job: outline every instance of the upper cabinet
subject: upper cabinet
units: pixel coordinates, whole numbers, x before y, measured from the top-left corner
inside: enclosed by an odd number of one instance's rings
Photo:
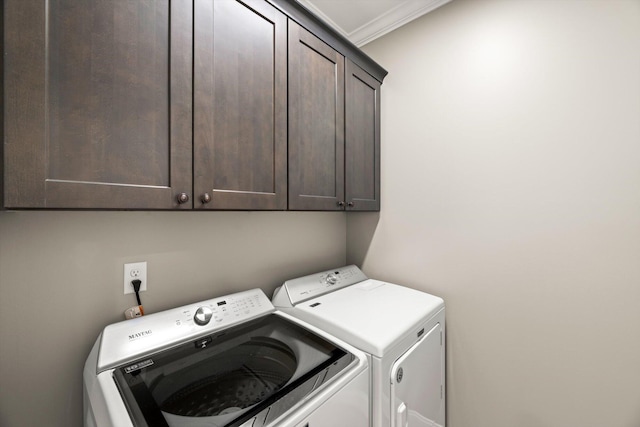
[[[287,209],[287,17],[263,0],[243,1],[208,1],[195,1],[194,64],[194,208],[215,209]]]
[[[163,0],[147,1],[3,0],[2,7],[4,46],[0,67],[3,77],[2,117],[3,131],[0,172],[2,206],[12,209],[114,209],[355,210],[379,210],[380,84],[387,72],[293,0]]]
[[[289,210],[351,210],[374,211],[380,209],[380,82],[318,38],[291,20],[289,26]]]
[[[190,0],[138,1],[103,0],[94,2],[51,0],[45,3],[37,0],[4,0],[4,206],[10,208],[87,208],[166,209],[190,207],[189,203],[180,204],[177,195],[186,202],[191,193],[192,99],[192,13]]]
[[[289,22],[289,208],[293,210],[342,210],[344,206],[344,76],[344,57],[321,40],[292,21]]]
[[[371,211],[380,210],[380,93],[381,83],[351,61],[346,60],[345,97],[346,102],[345,113],[345,197],[347,210]]]

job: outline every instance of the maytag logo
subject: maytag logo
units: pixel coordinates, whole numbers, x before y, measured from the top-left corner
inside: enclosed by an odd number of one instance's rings
[[[129,341],[139,339],[152,334],[152,330],[145,330],[147,331],[142,331],[129,335]]]

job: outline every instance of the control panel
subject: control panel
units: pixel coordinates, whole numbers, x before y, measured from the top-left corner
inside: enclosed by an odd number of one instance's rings
[[[264,309],[270,310],[274,309],[270,303],[265,305],[262,297],[265,297],[261,290],[260,293],[241,293],[202,302],[194,306],[186,306],[180,309],[179,313],[176,313],[176,325],[191,325],[206,326],[211,322],[212,327],[233,323],[253,317],[257,314],[261,314]]]
[[[292,307],[304,301],[314,298],[341,288],[355,284],[368,279],[360,269],[354,265],[348,266],[326,271],[319,273],[298,278],[287,281],[275,291],[272,303],[277,307]]]
[[[102,333],[100,351],[98,358],[98,371],[105,370],[152,352],[167,348],[179,342],[191,339],[206,333],[214,332],[275,311],[274,307],[261,289],[246,291],[140,317],[107,326]]]

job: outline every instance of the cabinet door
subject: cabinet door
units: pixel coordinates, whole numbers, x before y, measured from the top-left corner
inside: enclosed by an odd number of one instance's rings
[[[287,73],[286,17],[266,2],[249,0],[235,1],[200,0],[195,2],[194,135],[194,192],[196,196],[195,207],[207,209],[286,209],[287,162],[287,106],[286,89]]]
[[[346,183],[345,187],[347,210],[366,210],[373,211],[380,210],[380,83],[351,61],[347,59],[346,68],[346,116],[345,167]]]
[[[81,1],[68,0],[4,0],[5,86],[5,206],[9,208],[90,208],[153,209],[190,208],[190,203],[178,204],[176,196],[182,192],[190,196],[192,185],[191,156],[192,146],[191,85],[192,63],[192,5],[190,0],[125,1],[119,0]]]
[[[309,32],[290,20],[289,25],[289,210],[342,210],[344,205],[344,57]]]

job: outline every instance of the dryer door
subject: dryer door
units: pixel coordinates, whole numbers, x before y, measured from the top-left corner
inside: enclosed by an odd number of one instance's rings
[[[445,422],[444,401],[444,357],[442,331],[442,326],[438,323],[419,341],[415,344],[394,363],[391,372],[391,427],[443,427]]]

